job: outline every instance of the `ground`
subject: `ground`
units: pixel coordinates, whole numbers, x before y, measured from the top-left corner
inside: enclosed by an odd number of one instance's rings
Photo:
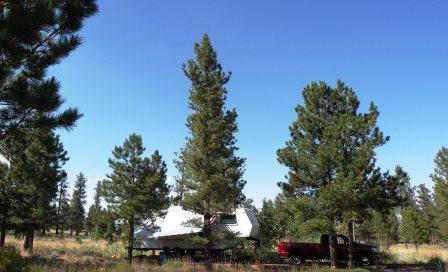
[[[165,271],[178,271],[185,272],[202,271],[203,267],[199,264],[193,263],[171,262],[162,266],[148,262],[136,261],[132,267],[127,265],[124,259],[126,253],[123,246],[119,241],[109,245],[105,240],[94,240],[81,236],[77,239],[67,237],[63,239],[56,238],[54,235],[36,236],[34,246],[34,256],[28,256],[22,253],[30,264],[30,272],[57,272],[68,271],[72,272],[102,271],[107,272],[111,271],[122,272]],[[418,252],[414,246],[395,245],[382,254],[385,263],[377,267],[370,267],[366,270],[362,269],[355,270],[355,272],[368,271],[380,271],[384,272],[395,271],[445,271],[445,264],[448,260],[448,247],[424,245],[419,247]],[[217,265],[215,270],[224,272],[241,271],[258,271],[262,270],[277,271],[291,270],[291,268],[280,266],[267,267],[251,266],[231,267],[227,265]],[[320,272],[328,270],[320,265],[312,265],[295,271],[313,271]],[[7,243],[21,248],[22,240],[15,239],[11,234],[7,238]]]

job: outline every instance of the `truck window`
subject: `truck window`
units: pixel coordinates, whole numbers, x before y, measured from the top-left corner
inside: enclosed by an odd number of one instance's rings
[[[342,236],[337,236],[337,244],[340,245],[348,244],[348,239],[346,237]]]

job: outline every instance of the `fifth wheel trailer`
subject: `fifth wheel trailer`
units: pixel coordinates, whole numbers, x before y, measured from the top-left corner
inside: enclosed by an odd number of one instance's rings
[[[171,206],[164,217],[157,218],[155,222],[157,228],[145,227],[138,227],[134,234],[134,249],[143,251],[150,250],[166,250],[177,251],[198,250],[204,247],[193,243],[187,238],[201,233],[201,229],[189,226],[185,224],[189,220],[202,218],[202,216],[185,210],[180,206]],[[243,208],[237,208],[234,213],[218,215],[212,222],[212,232],[226,232],[233,233],[236,238],[244,238],[257,241],[260,225],[254,213],[251,209]],[[212,250],[221,250],[232,249],[234,246],[234,239],[230,238],[225,238],[216,242],[212,246]]]

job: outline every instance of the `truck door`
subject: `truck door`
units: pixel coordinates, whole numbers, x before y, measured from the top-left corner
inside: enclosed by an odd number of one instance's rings
[[[347,260],[348,258],[348,253],[349,247],[348,242],[348,238],[342,235],[337,235],[337,249],[338,259],[341,260]]]
[[[325,235],[327,234],[321,236],[321,249],[322,259],[330,259],[329,239],[329,235]]]

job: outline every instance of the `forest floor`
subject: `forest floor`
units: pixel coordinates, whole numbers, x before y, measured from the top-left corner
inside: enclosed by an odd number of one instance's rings
[[[127,255],[121,242],[110,244],[102,240],[93,240],[82,236],[78,239],[66,237],[62,240],[51,235],[45,236],[36,236],[34,244],[34,252],[32,256],[22,253],[26,257],[31,272],[110,272],[129,272],[160,271],[164,272],[173,271],[186,272],[203,271],[203,266],[198,263],[172,262],[162,265],[136,260],[133,266],[128,266],[123,258]],[[384,254],[383,263],[378,267],[370,267],[366,269],[350,270],[354,272],[375,271],[387,272],[394,271],[445,271],[448,260],[448,247],[421,245],[418,251],[412,246],[394,245]],[[231,267],[227,265],[216,265],[215,271],[229,272],[246,271],[313,271],[317,272],[330,271],[323,265],[314,265],[293,270],[286,266],[274,266],[270,267],[250,266]],[[7,238],[8,244],[21,248],[22,240],[16,239],[11,234]]]

